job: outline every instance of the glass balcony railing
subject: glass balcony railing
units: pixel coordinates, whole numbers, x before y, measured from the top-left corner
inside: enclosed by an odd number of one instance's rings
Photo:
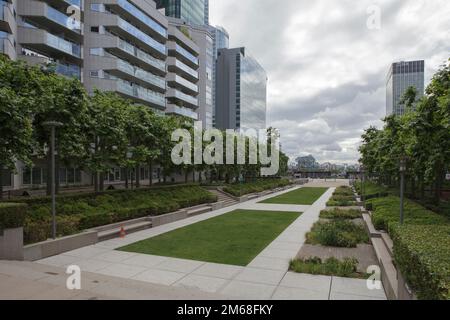
[[[175,82],[176,82],[193,91],[198,92],[198,86],[187,80],[181,77],[182,76],[175,75]]]
[[[57,49],[79,58],[81,57],[81,46],[77,44],[71,42],[58,37],[52,34],[48,33],[46,33],[46,38],[47,36],[46,42],[48,45]]]
[[[74,5],[80,8],[81,8],[81,0],[63,0],[66,2],[71,5]]]
[[[131,44],[121,39],[119,39],[119,48],[138,58],[155,67],[161,70],[161,71],[165,71],[165,62],[161,60],[155,58],[149,54],[137,48]]]
[[[118,78],[117,83],[117,87],[118,91],[122,93],[154,104],[162,106],[165,106],[165,97],[164,95],[145,88],[141,87],[137,85],[132,85],[129,83]]]
[[[51,20],[71,30],[73,30],[79,33],[81,32],[82,27],[82,23],[79,21],[73,18],[69,17],[61,12],[53,8],[48,6],[47,9],[47,17]]]
[[[194,70],[182,62],[178,60],[177,59],[175,65],[179,68],[192,76],[197,79],[198,79],[198,72]]]
[[[118,60],[118,69],[128,74],[159,87],[163,89],[165,89],[165,79],[157,76],[146,71],[140,68],[134,66],[123,60],[119,59]]]
[[[194,111],[190,109],[181,107],[175,105],[171,105],[169,111],[169,112],[187,117],[192,118],[190,119],[198,120],[198,114]]]
[[[159,52],[165,55],[166,55],[166,47],[164,44],[160,43],[149,36],[129,23],[124,20],[120,18],[119,17],[119,21],[118,26],[122,29],[135,37],[153,48]]]
[[[55,68],[56,73],[69,77],[78,78],[76,79],[81,79],[81,69],[80,67],[76,65],[64,64],[60,63],[56,63],[56,70]]]
[[[125,0],[118,0],[118,5],[127,11],[136,18],[151,28],[164,37],[167,38],[167,30],[150,17],[145,14],[131,3]]]
[[[168,94],[171,96],[181,100],[189,103],[193,105],[198,106],[198,99],[196,98],[183,93],[175,89],[171,89],[173,90]]]
[[[182,55],[186,58],[191,61],[197,65],[199,64],[199,61],[197,57],[196,57],[188,51],[180,46],[181,45],[176,44],[176,51]]]

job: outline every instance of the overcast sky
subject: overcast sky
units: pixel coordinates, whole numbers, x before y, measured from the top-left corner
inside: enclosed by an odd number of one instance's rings
[[[245,46],[266,70],[269,78],[268,89],[268,125],[280,129],[283,150],[294,158],[300,155],[312,154],[321,162],[354,163],[359,157],[357,150],[363,130],[371,125],[380,126],[385,113],[385,79],[391,62],[405,60],[426,59],[426,83],[442,63],[450,57],[450,0],[388,0],[382,1],[346,0],[210,0],[210,20],[212,25],[221,25],[228,30],[232,47]],[[377,29],[376,8],[380,9],[380,28]],[[368,19],[371,28],[366,27]]]

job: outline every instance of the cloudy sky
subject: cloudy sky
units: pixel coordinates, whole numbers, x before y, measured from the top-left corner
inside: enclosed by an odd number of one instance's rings
[[[232,47],[245,46],[267,71],[269,79],[268,90],[268,124],[281,130],[283,150],[294,158],[299,155],[313,154],[320,162],[356,162],[359,157],[357,150],[363,129],[371,125],[380,126],[381,120],[385,115],[385,80],[390,63],[403,60],[426,59],[426,83],[444,61],[450,57],[450,2],[446,0],[381,0],[377,1],[353,0],[210,0],[210,16],[211,24],[224,26],[229,32]]]

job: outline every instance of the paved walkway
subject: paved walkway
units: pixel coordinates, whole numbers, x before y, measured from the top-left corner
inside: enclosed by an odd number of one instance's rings
[[[303,206],[262,204],[258,202],[299,188],[292,189],[269,195],[240,204],[151,229],[141,231],[130,235],[123,239],[114,239],[38,261],[42,264],[59,267],[63,267],[74,264],[80,266],[82,271],[101,275],[141,281],[146,283],[203,292],[229,298],[247,299],[385,299],[383,290],[371,291],[367,290],[365,280],[348,279],[344,278],[288,273],[289,261],[297,255],[305,240],[305,235],[318,219],[320,212],[335,189],[331,188],[311,206]],[[227,213],[237,209],[271,210],[280,211],[300,211],[304,213],[287,228],[246,267],[210,263],[166,257],[116,251],[114,249],[201,221]]]

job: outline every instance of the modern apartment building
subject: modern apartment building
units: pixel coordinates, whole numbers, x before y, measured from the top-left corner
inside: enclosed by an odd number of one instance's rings
[[[56,72],[81,79],[82,73],[84,28],[82,20],[83,12],[82,2],[78,0],[64,0],[59,1],[53,0],[44,1],[30,0],[0,0],[0,52],[12,59],[20,59],[32,64],[45,64],[52,63],[55,68]]]
[[[160,9],[164,9],[166,17],[170,17],[180,19],[191,25],[204,25],[207,19],[209,22],[209,18],[205,18],[206,6],[208,6],[208,13],[209,11],[209,3],[205,3],[205,0],[156,0],[157,8]]]
[[[199,53],[200,49],[190,36],[187,28],[175,22],[176,18],[169,23],[168,36],[168,60],[167,58],[168,73],[166,78],[168,87],[166,96],[167,98],[167,109],[165,113],[185,116],[198,121],[198,115],[197,110],[199,107],[199,102],[198,98],[199,92]]]
[[[401,104],[401,100],[404,94],[409,87],[415,87],[418,95],[416,99],[420,99],[424,94],[424,76],[425,60],[419,60],[417,61],[405,61],[393,63],[390,68],[387,78],[386,91],[386,114],[389,115],[393,114],[397,115],[401,115],[405,113],[405,107]]]
[[[220,129],[232,129],[244,131],[250,129],[266,129],[267,87],[267,76],[265,71],[256,60],[246,52],[245,48],[222,49],[218,49],[217,70],[216,126]]]
[[[180,48],[183,49],[183,41],[185,42],[187,53],[182,51],[171,50],[171,44],[169,44],[169,55],[175,55],[175,57],[169,57],[168,63],[169,69],[169,77],[171,72],[176,72],[176,69],[173,71],[171,67],[175,60],[187,64],[184,68],[185,72],[189,70],[189,74],[177,74],[185,78],[184,79],[195,83],[197,87],[197,93],[192,92],[192,90],[183,89],[183,93],[192,95],[198,100],[195,109],[197,116],[197,120],[202,121],[204,128],[212,128],[213,98],[213,80],[212,76],[213,70],[213,40],[208,27],[190,25],[181,19],[169,18],[169,43],[174,39]],[[184,106],[191,109],[193,104],[188,104]],[[170,34],[171,30],[177,31],[173,36]],[[194,74],[194,70],[197,78],[191,78]],[[172,105],[168,109],[172,110]]]
[[[140,104],[146,105],[159,112],[164,112],[166,107],[165,95],[166,91],[166,68],[168,28],[167,19],[157,10],[154,2],[143,0],[85,0],[85,10],[84,14],[85,30],[84,45],[85,49],[84,66],[84,84],[90,94],[95,88],[105,91],[113,91]]]
[[[216,78],[217,78],[216,74],[217,72],[216,68],[216,64],[218,56],[218,50],[220,49],[229,48],[229,35],[225,28],[218,26],[214,27],[210,25],[210,31],[213,37],[213,51],[214,55],[213,60],[213,95],[212,93],[213,99],[213,127],[216,127],[216,122],[215,118],[216,110],[216,101],[217,83]]]

